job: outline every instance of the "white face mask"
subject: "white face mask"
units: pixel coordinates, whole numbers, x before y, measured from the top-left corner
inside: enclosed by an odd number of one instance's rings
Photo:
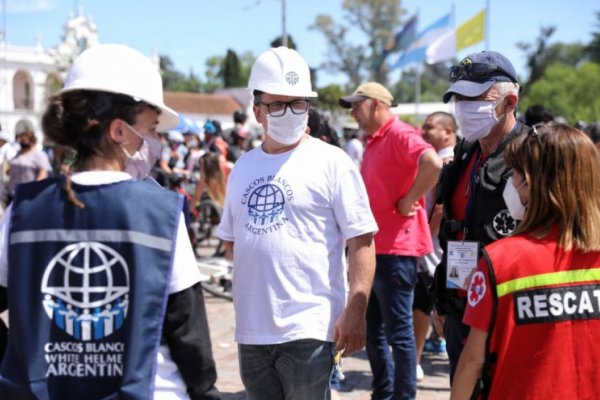
[[[525,215],[526,207],[522,203],[518,191],[526,182],[524,180],[518,188],[515,188],[513,184],[513,177],[508,177],[503,193],[503,198],[512,217],[516,220],[523,220]]]
[[[147,177],[152,168],[161,156],[162,152],[162,143],[160,139],[147,135],[142,135],[134,128],[128,124],[127,125],[136,135],[142,139],[142,143],[139,149],[132,155],[123,147],[123,149],[127,157],[125,165],[125,172],[129,173],[132,177],[139,179],[143,179]]]
[[[466,140],[473,142],[486,137],[490,133],[492,128],[499,122],[502,117],[498,117],[495,110],[498,104],[504,97],[494,101],[459,101],[455,103],[455,115],[462,134]]]
[[[291,145],[297,143],[302,138],[306,131],[308,120],[308,112],[301,114],[295,114],[288,110],[282,117],[273,117],[269,114],[267,114],[267,135],[277,142],[284,145]]]

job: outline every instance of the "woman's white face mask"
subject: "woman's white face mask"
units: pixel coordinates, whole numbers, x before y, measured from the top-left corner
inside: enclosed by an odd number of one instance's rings
[[[514,220],[523,220],[525,215],[526,210],[527,206],[522,204],[518,191],[526,184],[525,180],[516,188],[513,183],[513,177],[508,177],[503,193],[503,198],[507,206],[508,210]]]
[[[122,147],[127,157],[125,164],[125,172],[129,173],[132,177],[139,179],[143,179],[147,177],[150,171],[157,161],[160,159],[162,151],[162,144],[161,140],[150,135],[143,135],[130,125],[125,122],[125,123],[137,136],[141,138],[142,142],[140,147],[134,154],[130,154],[125,147]]]
[[[492,129],[506,114],[499,117],[496,114],[497,105],[506,97],[504,96],[494,101],[473,101],[463,100],[455,103],[455,114],[461,133],[468,141],[473,142],[486,137],[490,133]]]

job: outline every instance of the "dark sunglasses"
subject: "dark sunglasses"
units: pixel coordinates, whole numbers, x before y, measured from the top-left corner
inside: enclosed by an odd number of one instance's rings
[[[450,74],[449,79],[451,83],[453,83],[462,78],[464,78],[471,81],[482,82],[488,81],[494,72],[498,72],[507,77],[513,82],[516,83],[516,79],[509,73],[497,65],[482,63],[467,63],[450,67]]]

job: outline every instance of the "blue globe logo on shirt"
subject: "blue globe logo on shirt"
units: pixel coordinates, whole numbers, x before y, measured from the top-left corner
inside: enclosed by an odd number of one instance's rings
[[[47,315],[57,327],[76,339],[82,341],[99,340],[120,329],[126,318],[128,309],[129,275],[128,265],[120,254],[110,247],[98,242],[82,242],[68,245],[58,252],[47,266],[42,279],[43,307]]]
[[[249,197],[248,204],[249,215],[251,218],[253,223],[257,225],[268,225],[274,222],[277,218],[284,210],[285,198],[283,191],[278,186],[271,184],[266,184],[255,189]]]

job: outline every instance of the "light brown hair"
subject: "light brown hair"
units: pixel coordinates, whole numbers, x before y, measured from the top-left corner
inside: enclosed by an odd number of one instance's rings
[[[553,226],[558,226],[560,232],[558,242],[561,247],[567,249],[575,248],[582,251],[600,251],[600,159],[600,154],[590,139],[581,131],[564,124],[551,124],[539,128],[526,135],[521,135],[509,143],[505,151],[507,165],[523,176],[529,188],[530,194],[525,218],[519,225],[517,233],[527,232],[538,238],[544,237]]]
[[[209,197],[222,208],[224,207],[226,184],[225,178],[221,166],[221,161],[219,155],[210,152],[201,156],[199,161],[201,178],[206,185]]]

